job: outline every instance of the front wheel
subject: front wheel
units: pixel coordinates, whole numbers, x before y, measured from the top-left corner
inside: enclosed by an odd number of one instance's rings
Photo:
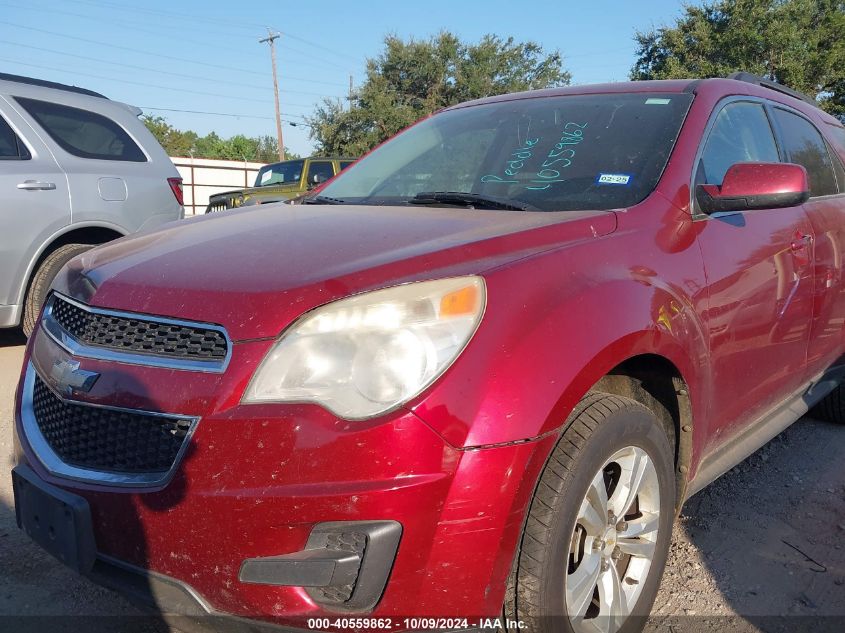
[[[512,603],[505,608],[533,632],[563,631],[616,633],[641,630],[656,596],[670,546],[675,499],[673,452],[664,430],[652,412],[634,400],[603,393],[591,393],[579,403],[545,468],[532,501],[513,577]]]

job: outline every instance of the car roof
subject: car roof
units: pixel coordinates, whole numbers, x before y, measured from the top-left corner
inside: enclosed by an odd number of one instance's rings
[[[810,100],[788,94],[795,91],[781,91],[774,85],[770,87],[751,82],[751,79],[760,79],[746,73],[741,73],[742,79],[724,78],[657,80],[633,81],[569,86],[528,91],[493,96],[462,103],[444,109],[451,110],[485,104],[524,99],[579,95],[607,94],[656,93],[677,93],[690,92],[695,94],[712,93],[723,96],[742,95],[753,96],[780,102],[807,113],[811,112],[821,120],[837,125],[842,125],[838,120],[822,110]]]
[[[23,84],[27,86],[35,86],[55,90],[59,90],[104,99],[108,99],[104,95],[84,88],[30,77],[4,73],[0,73],[0,82],[5,83]],[[14,86],[19,89],[20,86]]]
[[[273,163],[269,163],[264,167],[269,167],[276,166],[291,162],[310,160],[315,161],[331,161],[335,160],[340,161],[354,161],[358,159],[354,157],[338,156],[310,156],[306,157],[292,159],[288,159],[284,161],[278,161]]]
[[[99,93],[84,88],[23,76],[0,73],[0,94],[28,98],[74,106],[97,111],[110,108],[114,106],[128,111],[134,116],[138,116],[143,112],[138,108],[134,106],[110,99]]]

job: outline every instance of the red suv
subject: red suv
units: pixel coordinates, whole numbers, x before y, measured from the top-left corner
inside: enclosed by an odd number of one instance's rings
[[[504,95],[449,108],[404,131],[341,174],[304,205],[207,216],[97,248],[72,261],[58,277],[27,352],[17,397],[14,481],[18,522],[40,545],[83,574],[157,599],[161,609],[242,616],[308,628],[467,628],[503,615],[532,631],[636,628],[653,603],[669,548],[673,518],[683,502],[816,405],[821,415],[841,422],[845,303],[845,131],[841,123],[783,87],[741,74],[733,79],[624,83]]]

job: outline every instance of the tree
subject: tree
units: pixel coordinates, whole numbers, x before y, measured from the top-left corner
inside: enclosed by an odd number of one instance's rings
[[[517,43],[511,37],[506,40],[487,34],[478,44],[465,44],[450,32],[442,32],[426,41],[404,40],[392,35],[385,38],[385,49],[377,58],[367,60],[366,79],[353,98],[349,109],[345,110],[340,101],[325,100],[308,121],[311,126],[311,138],[316,140],[319,154],[357,156],[424,116],[438,109],[464,101],[504,93],[569,84],[570,74],[563,69],[561,55],[556,51],[547,55],[540,45],[533,42]]]
[[[157,139],[169,156],[187,156],[196,143],[198,135],[193,131],[183,132],[171,126],[163,117],[150,115],[144,115],[143,121],[147,127]]]
[[[630,77],[635,80],[650,79],[723,77],[735,71],[747,71],[771,79],[817,98],[822,108],[841,117],[845,115],[845,3],[840,0],[720,0],[698,6],[687,6],[674,26],[636,33],[637,58]]]
[[[169,156],[192,156],[200,158],[261,162],[266,163],[278,161],[278,144],[276,138],[268,135],[257,137],[250,137],[240,134],[225,140],[213,132],[201,138],[195,131],[181,131],[171,126],[164,118],[159,116],[146,115],[143,119],[146,126],[154,135]],[[286,148],[287,159],[296,159],[301,157]]]

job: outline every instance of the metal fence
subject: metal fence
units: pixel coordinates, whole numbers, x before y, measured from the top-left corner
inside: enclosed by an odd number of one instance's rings
[[[234,189],[252,186],[255,181],[257,171],[264,163],[237,161],[202,159],[188,157],[170,157],[183,179],[185,210],[186,216],[204,213],[210,195]]]

